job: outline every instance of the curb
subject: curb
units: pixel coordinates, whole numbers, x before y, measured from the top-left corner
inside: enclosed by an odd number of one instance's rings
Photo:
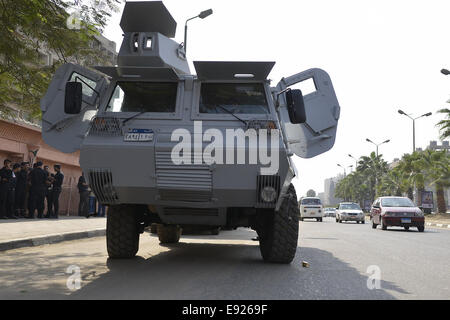
[[[434,223],[430,223],[429,222],[425,223],[426,226],[437,227],[443,228],[447,228],[450,229],[450,224]]]
[[[77,232],[70,232],[58,234],[54,234],[29,238],[16,239],[12,240],[4,241],[0,242],[0,251],[4,251],[26,247],[40,246],[40,245],[57,243],[65,241],[104,236],[106,233],[106,229],[95,229],[93,230]]]

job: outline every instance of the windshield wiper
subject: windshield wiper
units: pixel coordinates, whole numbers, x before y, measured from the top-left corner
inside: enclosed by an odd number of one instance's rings
[[[125,119],[122,123],[122,125],[123,125],[130,120],[134,118],[140,116],[138,115],[143,115],[141,114],[148,112],[146,111],[142,111],[130,117]]]
[[[215,107],[218,107],[230,114],[238,120],[242,122],[247,126],[249,124],[244,120],[242,119],[235,115],[235,114],[224,107],[220,105],[215,105]]]

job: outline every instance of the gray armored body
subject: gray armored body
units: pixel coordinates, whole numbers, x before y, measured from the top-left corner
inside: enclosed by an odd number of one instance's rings
[[[161,1],[126,3],[120,24],[124,35],[118,58],[118,65],[114,67],[95,67],[96,71],[72,64],[65,64],[58,69],[41,103],[43,137],[46,143],[64,152],[80,151],[80,164],[93,191],[100,202],[109,205],[107,221],[107,248],[110,258],[129,258],[135,256],[138,250],[140,233],[150,224],[158,224],[158,235],[161,243],[179,242],[182,227],[197,226],[216,228],[249,227],[257,231],[263,260],[271,262],[289,263],[293,260],[297,246],[299,211],[296,193],[291,181],[297,173],[291,157],[295,154],[304,158],[310,158],[329,150],[334,144],[340,109],[330,78],[322,69],[311,69],[283,79],[273,88],[267,78],[275,62],[194,62],[196,76],[190,73],[183,44],[174,42],[176,23]],[[306,80],[313,81],[315,90],[303,96],[301,91],[289,87]]]

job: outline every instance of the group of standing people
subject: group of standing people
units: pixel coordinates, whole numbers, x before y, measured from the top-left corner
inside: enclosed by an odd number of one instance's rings
[[[43,167],[43,163],[40,161],[36,162],[31,169],[29,162],[25,162],[12,164],[10,160],[6,159],[3,166],[0,170],[0,219],[12,219],[25,218],[34,219],[37,210],[37,218],[53,218],[57,219],[59,214],[59,197],[61,193],[64,177],[59,164],[54,164],[54,169],[55,173],[51,173],[48,166]],[[47,213],[44,217],[45,198],[47,201]]]

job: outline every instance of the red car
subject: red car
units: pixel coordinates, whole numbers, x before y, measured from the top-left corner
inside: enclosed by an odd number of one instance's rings
[[[380,197],[374,201],[373,205],[372,205],[370,214],[372,222],[372,228],[374,229],[381,224],[382,230],[386,230],[388,226],[396,226],[403,227],[406,231],[411,227],[417,227],[419,232],[424,232],[425,219],[422,210],[418,207],[407,197]]]

